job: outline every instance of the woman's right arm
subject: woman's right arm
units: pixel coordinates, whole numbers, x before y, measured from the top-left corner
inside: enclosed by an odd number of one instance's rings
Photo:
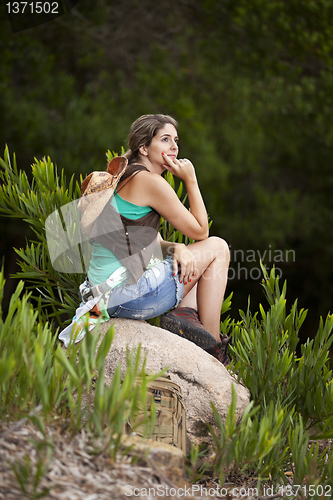
[[[183,234],[195,240],[202,240],[207,238],[209,234],[208,218],[207,213],[198,185],[193,165],[189,160],[171,160],[167,156],[166,161],[169,165],[168,170],[185,182],[190,206],[190,211],[182,204],[174,190],[164,178],[157,174],[144,172],[139,176],[144,200],[144,204],[152,207],[173,226]]]

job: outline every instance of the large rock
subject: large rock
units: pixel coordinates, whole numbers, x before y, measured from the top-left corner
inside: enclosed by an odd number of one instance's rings
[[[114,325],[115,333],[113,343],[105,361],[105,368],[104,372],[107,386],[109,385],[119,361],[124,372],[126,365],[126,348],[136,348],[141,343],[142,353],[146,355],[146,367],[148,373],[156,373],[166,367],[171,379],[180,385],[182,389],[186,410],[188,435],[191,441],[198,443],[208,436],[207,422],[214,426],[215,421],[210,403],[212,400],[224,423],[226,418],[228,407],[231,402],[232,385],[234,386],[237,396],[236,412],[239,419],[249,402],[249,390],[235,380],[224,366],[213,357],[191,342],[163,329],[151,325],[145,321],[122,319],[113,319],[101,325],[101,339],[110,326]]]

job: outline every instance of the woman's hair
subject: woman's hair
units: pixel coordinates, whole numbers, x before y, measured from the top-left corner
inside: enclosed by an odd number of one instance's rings
[[[149,146],[153,138],[161,128],[163,128],[165,124],[172,124],[178,130],[178,123],[174,118],[168,115],[158,114],[148,114],[141,116],[132,124],[128,139],[129,150],[125,154],[128,160],[128,163],[132,163],[137,160],[139,153],[139,149],[143,146]]]

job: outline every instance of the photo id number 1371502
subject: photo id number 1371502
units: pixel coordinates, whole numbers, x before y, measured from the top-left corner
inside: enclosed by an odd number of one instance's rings
[[[6,3],[7,11],[8,14],[22,14],[26,13],[35,14],[59,14],[59,2],[57,1],[47,2],[43,1],[37,1],[35,2],[10,2]]]

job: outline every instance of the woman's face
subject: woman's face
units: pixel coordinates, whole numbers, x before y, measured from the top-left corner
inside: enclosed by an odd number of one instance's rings
[[[167,166],[163,158],[162,153],[163,153],[170,157],[171,161],[177,158],[178,152],[178,138],[177,131],[172,124],[165,124],[156,134],[153,138],[149,146],[145,146],[142,148],[140,148],[140,152],[144,155],[155,168],[158,167],[162,168],[164,171]]]

